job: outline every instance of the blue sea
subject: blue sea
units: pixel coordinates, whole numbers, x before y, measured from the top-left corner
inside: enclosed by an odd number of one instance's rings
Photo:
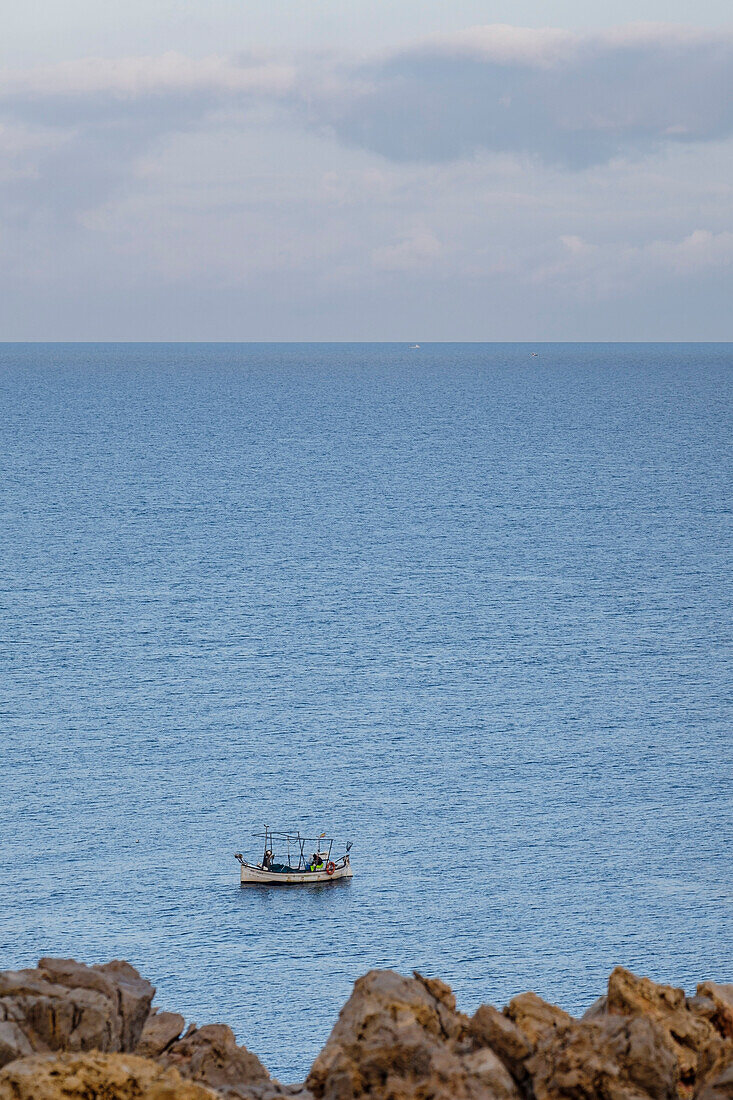
[[[157,1003],[199,1023],[222,1021],[284,1081],[302,1080],[358,976],[375,966],[418,971],[448,980],[466,1012],[530,989],[578,1014],[599,996],[615,963],[691,990],[701,979],[733,980],[731,860],[731,432],[733,345],[691,345],[307,344],[5,345],[0,350],[0,968],[33,966],[40,955],[72,956],[90,963],[125,957],[157,986]],[[241,889],[234,852],[261,855],[253,834],[266,825],[352,841],[353,882],[308,889]]]

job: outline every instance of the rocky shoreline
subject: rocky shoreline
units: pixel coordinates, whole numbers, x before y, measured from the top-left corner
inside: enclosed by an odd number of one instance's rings
[[[41,959],[36,969],[0,972],[0,1100],[332,1100],[592,1100],[733,1100],[733,986],[702,981],[694,997],[617,967],[610,976],[607,992],[578,1020],[530,992],[516,997],[502,1010],[483,1004],[471,1018],[457,1011],[451,988],[437,979],[401,976],[391,971],[372,971],[360,979],[303,1085],[284,1086],[272,1078],[256,1056],[238,1044],[227,1025],[186,1026],[183,1016],[152,1007],[155,989],[125,961],[89,967],[71,960]]]

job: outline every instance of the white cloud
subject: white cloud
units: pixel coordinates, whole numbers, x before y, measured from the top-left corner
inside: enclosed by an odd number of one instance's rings
[[[398,272],[417,272],[431,266],[444,253],[443,245],[433,233],[426,229],[414,230],[394,243],[381,246],[373,250],[371,256],[373,265],[379,270]]]
[[[556,28],[535,28],[521,27],[504,24],[494,24],[467,28],[450,34],[432,36],[416,46],[413,51],[419,54],[431,53],[446,56],[462,56],[500,64],[526,64],[544,67],[567,59],[582,40],[578,33]]]
[[[733,232],[727,231],[716,233],[706,229],[697,229],[679,241],[656,241],[635,251],[638,255],[653,262],[663,270],[670,269],[678,274],[687,275],[707,270],[733,265]]]
[[[389,334],[386,317],[408,329],[469,338],[526,334],[527,317],[550,336],[607,334],[608,302],[650,327],[663,301],[693,301],[699,317],[712,317],[731,282],[731,153],[731,35],[680,28],[633,27],[597,34],[489,26],[427,41],[366,61],[320,56],[282,65],[277,58],[166,56],[91,60],[0,75],[1,322],[13,326],[26,306],[30,327],[56,309],[68,335],[101,334],[122,332],[104,325],[127,303],[142,302],[162,338],[180,315],[180,337],[212,334],[199,317],[230,302],[231,332],[258,332],[263,308],[277,318],[267,336]],[[240,310],[249,310],[253,330],[240,329]],[[581,314],[596,321],[561,331]],[[289,329],[277,325],[301,310]]]
[[[564,287],[584,296],[626,296],[635,286],[681,280],[733,267],[733,231],[714,232],[708,229],[696,229],[680,239],[654,239],[637,245],[628,241],[595,243],[576,235],[563,235],[557,241],[554,258],[533,268],[524,256],[522,265],[528,273],[531,282],[538,285]]]
[[[269,96],[281,96],[293,88],[296,72],[292,65],[270,61],[237,60],[218,56],[195,59],[173,52],[158,56],[113,58],[89,58],[24,70],[7,70],[0,74],[0,98],[20,97],[34,100],[71,97],[81,98],[101,95],[133,100],[153,96],[175,96],[213,93],[223,97],[255,94]]]

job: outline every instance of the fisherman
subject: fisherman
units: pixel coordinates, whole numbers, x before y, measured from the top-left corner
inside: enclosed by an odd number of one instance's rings
[[[311,859],[311,871],[323,870],[323,858],[320,852],[313,852]]]
[[[273,854],[272,850],[266,850],[263,857],[262,865],[262,869],[266,871],[270,870],[272,864]]]

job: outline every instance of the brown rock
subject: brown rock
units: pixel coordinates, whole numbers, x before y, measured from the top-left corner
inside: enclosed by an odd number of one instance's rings
[[[326,1044],[316,1060],[306,1083],[317,1100],[353,1100],[365,1096],[378,1100],[519,1100],[519,1093],[513,1079],[497,1055],[488,1047],[479,1047],[473,1042],[468,1019],[455,1011],[455,1001],[447,985],[420,977],[407,978],[390,971],[373,971],[358,980]]]
[[[645,977],[639,977],[621,967],[616,967],[610,976],[606,1006],[608,1015],[643,1016],[654,1021],[661,1029],[677,1060],[679,1092],[683,1098],[690,1097],[724,1052],[727,1042],[725,1037],[726,1031],[733,1023],[733,1004],[729,1000],[728,987],[705,983],[698,986],[698,995],[688,1001],[682,989],[656,983]]]
[[[694,1011],[698,1010],[697,1007],[703,1000],[706,1004],[706,1008],[701,1010],[702,1014],[707,1014],[706,1009],[709,1004],[712,1009],[708,1017],[715,1028],[723,1038],[733,1040],[733,984],[718,984],[711,981],[705,981],[697,985],[697,995],[688,1001],[689,1007]]]
[[[504,1010],[504,1014],[514,1023],[530,1044],[534,1046],[542,1035],[549,1029],[573,1022],[573,1018],[559,1007],[544,1001],[535,992],[526,992],[512,999]]]
[[[251,1098],[257,1089],[270,1084],[276,1092],[280,1089],[276,1082],[271,1082],[269,1074],[256,1056],[243,1047],[238,1046],[231,1028],[224,1025],[207,1025],[200,1028],[191,1028],[183,1037],[172,1044],[160,1057],[162,1063],[173,1066],[185,1077],[205,1084],[227,1098]]]
[[[662,1032],[651,1020],[643,1017],[609,1019],[599,1021],[576,1021],[546,1030],[527,1066],[532,1078],[533,1094],[538,1100],[675,1100],[676,1062]]]
[[[710,1100],[717,1094],[724,1095],[730,1081],[727,1069],[733,1062],[733,985],[722,985],[711,982],[703,982],[698,985],[696,996],[688,1000],[687,1005],[691,1012],[706,1019],[714,1029],[715,1035],[699,1052],[696,1075],[696,1093],[705,1091],[709,1085],[719,1092],[710,1094]]]
[[[733,1100],[733,1058],[728,1051],[714,1066],[695,1095],[695,1100]]]
[[[24,1057],[34,1054],[34,1049],[19,1024],[12,1019],[0,1019],[0,1067],[20,1057]]]
[[[161,1066],[153,1061],[129,1054],[106,1054],[96,1052],[83,1054],[37,1055],[16,1061],[0,1071],[0,1100],[218,1100],[217,1094],[204,1086],[182,1079],[175,1069]]]
[[[185,1025],[184,1017],[176,1013],[164,1012],[153,1009],[144,1026],[135,1052],[145,1057],[155,1058],[162,1054],[174,1041],[180,1037]]]
[[[525,1063],[532,1053],[534,1048],[525,1035],[510,1018],[490,1005],[481,1005],[470,1021],[469,1028],[470,1035],[477,1048],[488,1047],[496,1053],[516,1081],[523,1084],[527,1081],[528,1075]]]
[[[134,1051],[150,1011],[152,999],[155,991],[154,987],[139,975],[135,968],[125,961],[115,960],[94,968],[111,981],[116,990],[122,1023],[121,1036],[121,1051]]]
[[[606,995],[603,995],[594,1002],[586,1011],[581,1018],[587,1020],[599,1019],[608,1015],[608,999]]]
[[[29,1053],[29,1048],[33,1052],[98,1050],[111,1052],[134,1049],[148,1013],[154,992],[154,988],[126,963],[115,962],[98,967],[88,967],[71,960],[41,959],[38,969],[0,973],[0,1020],[12,1026],[4,1026],[0,1048],[0,1066]]]

